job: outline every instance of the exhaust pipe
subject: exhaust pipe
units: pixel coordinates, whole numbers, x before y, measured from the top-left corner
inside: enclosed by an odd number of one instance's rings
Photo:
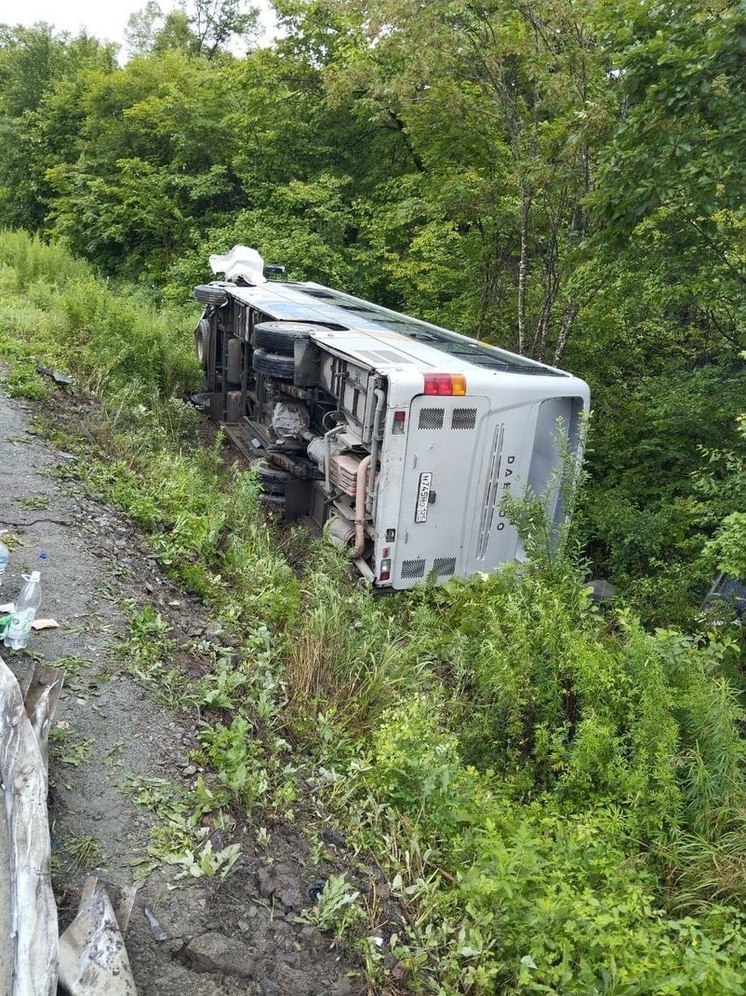
[[[351,559],[356,559],[362,556],[365,542],[365,533],[364,528],[367,479],[368,473],[371,463],[371,456],[367,455],[361,460],[357,470],[356,483],[355,524],[356,545],[349,554]]]

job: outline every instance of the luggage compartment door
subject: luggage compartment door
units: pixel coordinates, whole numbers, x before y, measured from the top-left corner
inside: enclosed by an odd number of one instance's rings
[[[392,564],[392,586],[400,589],[412,586],[434,572],[435,578],[442,580],[462,572],[465,541],[470,528],[469,519],[473,506],[474,489],[479,472],[479,456],[483,447],[482,437],[489,408],[488,399],[483,397],[419,396],[412,403],[408,420],[407,445],[403,474],[396,554]]]

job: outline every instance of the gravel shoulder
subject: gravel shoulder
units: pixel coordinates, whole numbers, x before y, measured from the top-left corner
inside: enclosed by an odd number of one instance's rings
[[[178,647],[197,628],[211,629],[203,606],[162,578],[143,538],[114,510],[84,495],[74,481],[75,458],[50,446],[32,427],[33,407],[0,393],[0,528],[10,531],[11,558],[0,602],[15,598],[24,574],[34,568],[40,549],[49,551],[42,579],[43,603],[38,616],[57,620],[59,628],[33,633],[27,652],[2,650],[3,657],[21,681],[35,658],[66,668],[65,684],[55,719],[51,754],[49,808],[56,893],[62,929],[74,915],[84,878],[92,872],[117,885],[130,885],[146,857],[153,815],[135,802],[124,784],[131,777],[162,779],[181,785],[192,785],[195,769],[188,752],[196,746],[194,710],[162,701],[155,688],[133,679],[113,653],[118,639],[127,632],[125,600],[154,604],[172,626]],[[139,884],[126,942],[139,994],[191,996],[230,994],[352,994],[366,991],[354,961],[341,957],[328,936],[296,920],[299,909],[308,905],[307,888],[324,870],[313,866],[301,832],[283,827],[272,828],[269,848],[257,849],[251,826],[237,826],[234,838],[242,844],[243,856],[225,883],[218,878],[177,879],[174,866],[156,868]],[[234,839],[222,836],[222,847]]]

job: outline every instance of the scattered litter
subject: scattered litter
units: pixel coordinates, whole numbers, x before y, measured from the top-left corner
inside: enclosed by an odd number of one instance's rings
[[[317,879],[307,888],[307,894],[312,903],[317,903],[325,888],[326,884],[326,879]]]
[[[9,602],[4,604],[0,605],[0,613],[13,613],[15,609],[15,602]]]
[[[59,628],[59,624],[52,618],[47,618],[43,619],[35,619],[31,625],[32,629],[37,630],[42,630],[54,628]]]
[[[58,384],[67,386],[72,384],[73,382],[72,378],[60,372],[44,366],[38,365],[36,367],[37,372],[52,379]]]
[[[149,906],[145,906],[143,911],[149,925],[151,931],[155,939],[160,942],[168,941],[169,935],[165,930]]]

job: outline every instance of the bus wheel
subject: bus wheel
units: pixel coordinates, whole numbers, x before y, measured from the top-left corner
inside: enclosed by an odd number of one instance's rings
[[[308,339],[311,332],[319,327],[308,323],[298,322],[281,322],[264,322],[257,324],[254,328],[254,342],[256,346],[284,354],[293,354],[295,341]]]
[[[208,356],[209,350],[210,323],[207,318],[202,318],[199,322],[195,330],[196,351],[198,360],[203,369],[207,369]]]
[[[253,369],[258,373],[266,374],[281,379],[293,380],[294,374],[294,357],[268,352],[263,348],[254,349],[252,360]]]
[[[227,291],[223,288],[210,285],[200,285],[194,288],[193,297],[200,302],[221,305],[227,302],[228,298]]]
[[[272,466],[266,463],[258,463],[256,467],[261,486],[265,494],[284,495],[290,482],[294,479],[294,475],[284,470]]]

